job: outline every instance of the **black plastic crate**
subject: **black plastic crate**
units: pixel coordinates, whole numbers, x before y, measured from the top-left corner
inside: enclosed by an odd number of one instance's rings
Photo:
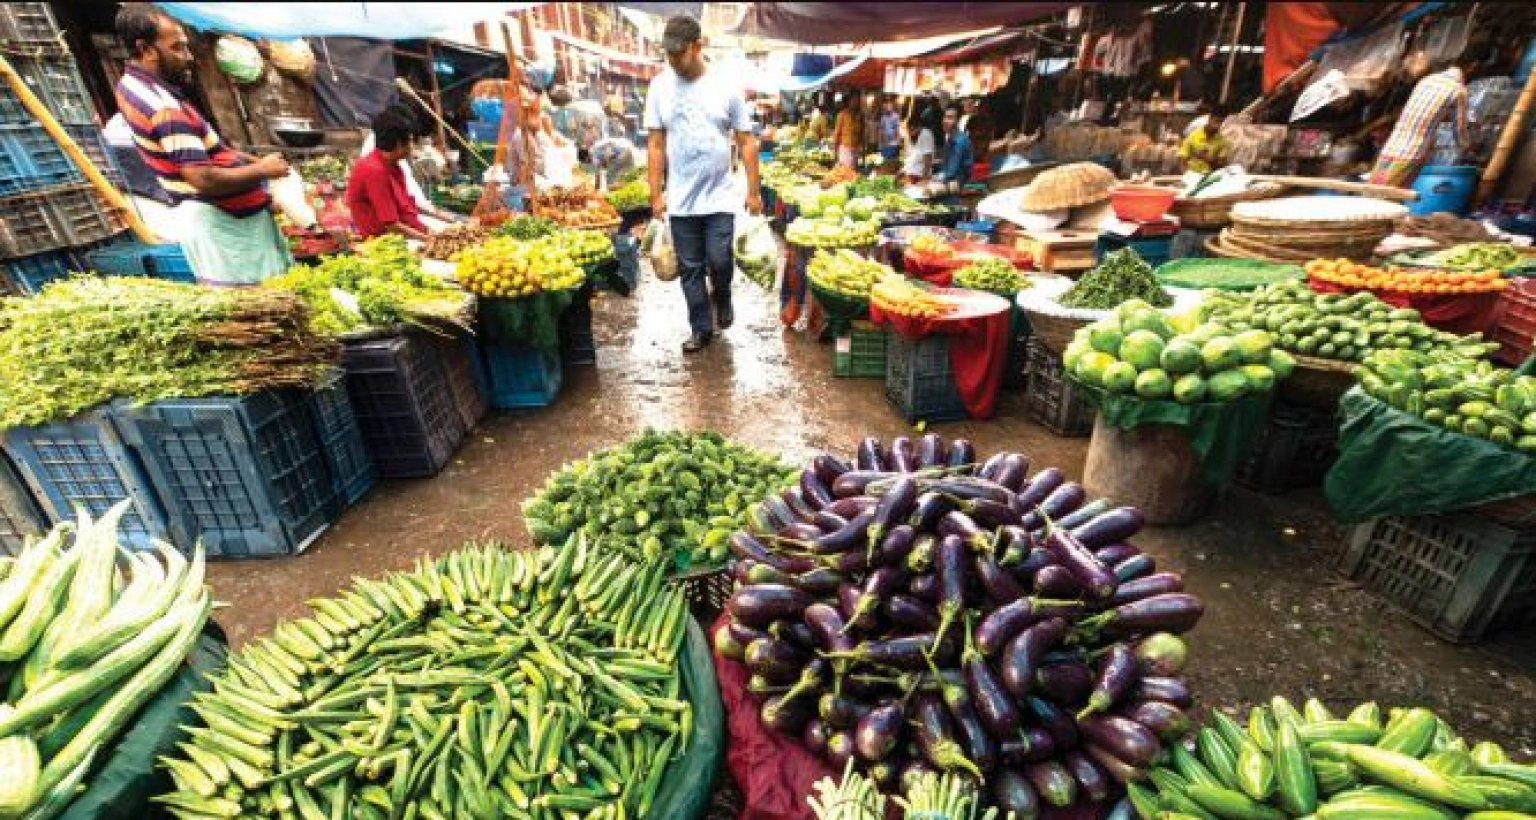
[[[1244,486],[1266,493],[1276,493],[1299,488],[1319,485],[1337,456],[1338,420],[1333,410],[1312,408],[1277,402],[1273,406],[1271,417],[1261,431],[1253,448],[1238,469],[1233,479]]]
[[[65,50],[32,48],[27,50],[9,50],[6,56],[12,67],[28,87],[50,111],[58,122],[67,125],[86,125],[94,122],[94,103],[79,73],[74,57]],[[35,122],[35,118],[6,83],[0,83],[0,123],[11,124]]]
[[[1001,384],[1002,389],[1022,389],[1027,386],[1028,352],[1031,330],[1027,317],[1015,301],[1010,308],[1010,333],[1007,363]]]
[[[123,224],[119,216],[111,212],[90,185],[65,185],[34,190],[0,200],[0,257],[20,257],[66,248],[86,245],[107,239],[122,230]]]
[[[1091,434],[1096,413],[1082,390],[1065,377],[1064,367],[1058,356],[1035,338],[1028,343],[1025,395],[1025,410],[1030,418],[1062,437],[1085,437]]]
[[[429,477],[441,471],[463,439],[465,429],[449,388],[444,368],[425,343],[413,336],[394,336],[383,339],[345,344],[342,359],[348,392],[369,453],[381,477]]]
[[[12,428],[4,432],[5,449],[50,523],[76,520],[76,508],[82,508],[94,517],[100,517],[121,500],[130,499],[133,505],[120,524],[120,540],[136,550],[150,549],[152,539],[169,540],[170,535],[162,506],[137,457],[122,441],[107,409],[96,409],[65,422],[33,427]]]
[[[164,506],[174,541],[184,549],[200,541],[210,557],[249,558],[291,555],[304,551],[341,513],[329,468],[301,391],[265,391],[247,396],[165,400],[133,407],[124,401],[114,405],[113,416],[124,442],[134,449]]]
[[[1448,515],[1382,518],[1356,527],[1338,568],[1364,588],[1401,608],[1410,618],[1438,636],[1452,642],[1470,642],[1499,629],[1515,629],[1536,623],[1536,528],[1507,526],[1475,513],[1453,513]]]
[[[455,407],[466,431],[472,430],[485,416],[490,407],[483,379],[476,371],[478,354],[473,338],[465,333],[457,333],[452,336],[440,336],[432,334],[422,334],[440,360],[449,390],[453,397]],[[476,355],[472,358],[470,350],[476,350]]]
[[[370,458],[345,385],[345,372],[335,368],[309,396],[309,405],[316,431],[330,471],[336,496],[345,507],[355,504],[378,482],[377,470]]]
[[[40,537],[47,528],[46,521],[31,494],[7,457],[0,452],[0,555],[17,555],[28,539]]]
[[[595,340],[592,329],[593,321],[592,302],[594,286],[590,280],[580,290],[559,320],[559,335],[561,363],[568,366],[592,366],[596,365]]]
[[[967,412],[954,381],[949,358],[949,345],[946,337],[940,334],[913,341],[893,332],[889,337],[886,352],[886,397],[909,423],[919,420],[948,421],[966,419]]]

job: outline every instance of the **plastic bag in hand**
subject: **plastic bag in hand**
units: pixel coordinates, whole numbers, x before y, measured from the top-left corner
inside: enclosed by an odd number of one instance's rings
[[[662,281],[672,281],[679,275],[676,251],[671,240],[670,229],[665,220],[652,220],[647,230],[643,245],[657,278]]]
[[[733,246],[736,265],[748,279],[766,289],[771,289],[777,274],[779,249],[767,219],[763,217],[737,216]]]

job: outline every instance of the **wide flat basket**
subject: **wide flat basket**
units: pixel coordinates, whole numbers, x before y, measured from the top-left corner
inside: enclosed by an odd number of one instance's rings
[[[1222,196],[1203,198],[1176,198],[1168,213],[1178,218],[1181,228],[1200,230],[1215,230],[1230,224],[1232,207],[1241,202],[1261,200],[1278,197],[1288,189],[1282,184],[1265,182],[1254,186],[1245,191]],[[1180,177],[1160,177],[1152,179],[1152,184],[1180,185]]]
[[[1026,307],[1021,307],[1028,319],[1033,335],[1042,345],[1055,354],[1061,354],[1070,342],[1077,330],[1089,324],[1093,320],[1061,317],[1033,311]]]

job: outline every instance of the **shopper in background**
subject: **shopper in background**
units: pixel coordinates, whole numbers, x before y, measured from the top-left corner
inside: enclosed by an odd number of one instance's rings
[[[1472,145],[1468,130],[1468,93],[1466,84],[1472,74],[1490,55],[1486,45],[1468,49],[1445,70],[1425,77],[1416,84],[1376,162],[1368,179],[1369,183],[1402,187],[1410,186],[1433,152],[1437,128],[1448,118],[1453,120],[1457,143],[1463,151],[1471,151]]]
[[[541,116],[535,138],[537,157],[536,167],[540,178],[537,187],[571,187],[575,181],[575,172],[578,165],[579,150],[576,144],[562,135],[555,129],[552,118],[547,114]]]
[[[900,175],[910,184],[926,181],[932,172],[933,160],[937,150],[937,139],[934,129],[919,117],[914,117],[907,122],[906,152]]]
[[[864,128],[860,108],[860,96],[856,93],[850,92],[847,96],[843,109],[837,116],[831,140],[836,151],[838,164],[856,169],[863,142]]]
[[[744,202],[731,174],[733,138],[746,172],[745,208],[754,215],[761,212],[758,144],[751,132],[749,109],[742,89],[704,61],[702,31],[694,18],[676,15],[666,22],[662,41],[670,69],[652,80],[643,123],[648,132],[648,173],[654,218],[668,218],[673,245],[677,254],[682,288],[687,302],[691,335],[683,344],[684,353],[698,352],[711,343],[716,327],[727,330],[734,321],[732,299],[734,217]]]
[[[887,163],[897,161],[902,139],[902,125],[900,117],[897,111],[897,102],[893,99],[888,99],[884,102],[883,111],[879,123],[879,145],[882,156]]]
[[[392,233],[420,240],[426,239],[429,233],[409,192],[401,162],[410,152],[413,125],[397,110],[387,109],[374,117],[371,126],[375,144],[374,150],[362,156],[354,164],[347,183],[346,202],[358,234],[365,239]]]
[[[174,202],[178,221],[184,225],[181,246],[198,281],[214,285],[253,285],[285,272],[292,262],[287,244],[274,219],[266,183],[288,175],[290,166],[279,153],[256,157],[230,148],[188,100],[183,90],[191,81],[193,60],[186,31],[173,19],[148,3],[125,3],[114,18],[117,35],[130,57],[116,89],[117,103],[133,133],[139,152]]]
[[[831,130],[824,105],[817,104],[810,115],[806,134],[809,140],[819,143],[827,138]]]
[[[959,126],[961,111],[959,104],[950,103],[945,109],[943,117],[943,125],[945,136],[942,167],[937,181],[943,183],[950,200],[954,198],[962,187],[969,181],[974,163],[974,154],[970,137]]]
[[[1191,131],[1181,144],[1179,154],[1186,172],[1191,173],[1205,174],[1225,165],[1230,155],[1230,144],[1221,134],[1226,112],[1219,107],[1207,109],[1205,122],[1202,126]]]

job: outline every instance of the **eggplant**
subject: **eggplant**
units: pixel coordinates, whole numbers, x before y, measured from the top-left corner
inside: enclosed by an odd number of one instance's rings
[[[933,574],[920,574],[911,576],[908,585],[908,590],[914,597],[929,603],[937,603],[939,599],[939,589],[937,576]]]
[[[732,554],[740,560],[758,562],[774,565],[776,556],[752,534],[744,530],[733,531],[728,543]]]
[[[1141,679],[1130,695],[1137,700],[1152,700],[1171,704],[1183,708],[1188,708],[1194,703],[1187,685],[1182,679],[1173,677],[1146,676]]]
[[[1029,466],[1029,459],[1020,453],[1006,453],[1003,458],[1002,462],[992,480],[1013,492],[1017,493],[1023,488]]]
[[[998,606],[1006,605],[1022,598],[1027,594],[1026,590],[1013,576],[998,565],[990,552],[977,552],[972,555],[972,562],[975,569],[975,573],[988,597]]]
[[[983,655],[989,657],[997,655],[1018,634],[1041,618],[1037,610],[1037,599],[1021,597],[1005,605],[995,608],[982,619],[975,632],[976,644]]]
[[[992,774],[990,786],[993,803],[1004,817],[1013,820],[1037,820],[1041,809],[1040,800],[1028,778],[1020,771],[1010,768],[1003,768]]]
[[[1088,502],[1069,513],[1054,521],[1055,525],[1070,530],[1074,530],[1101,515],[1109,512],[1115,508],[1114,503],[1108,499],[1100,498]]]
[[[1072,717],[1070,713],[1044,698],[1032,696],[1024,699],[1024,703],[1031,717],[1047,731],[1056,745],[1058,755],[1064,751],[1076,747],[1081,740],[1077,723]]]
[[[908,555],[905,564],[909,572],[915,575],[931,572],[933,565],[933,552],[937,545],[937,538],[930,534],[920,532],[914,542],[912,550]]]
[[[789,683],[796,680],[806,660],[805,654],[788,641],[771,638],[766,638],[755,641],[746,647],[744,662],[749,671],[777,683]]]
[[[886,618],[894,625],[906,632],[932,632],[939,627],[939,618],[936,610],[927,603],[913,596],[901,594],[894,594],[885,599],[883,610]]]
[[[974,551],[992,551],[992,537],[978,526],[976,522],[962,512],[953,511],[946,514],[940,519],[937,530],[939,535],[946,537],[954,537]]]
[[[778,569],[770,565],[750,562],[739,562],[738,566],[744,569],[736,573],[738,582],[747,586],[762,584],[775,584],[791,586],[798,588],[797,576]]]
[[[1042,546],[1032,548],[1021,563],[1014,568],[1014,575],[1022,580],[1032,584],[1034,576],[1040,569],[1057,564],[1055,556],[1047,549]]]
[[[796,647],[808,651],[815,651],[818,647],[816,637],[810,628],[803,622],[780,621],[770,626],[769,633],[775,639],[787,641]]]
[[[1019,732],[1012,738],[1001,742],[999,746],[1000,755],[1005,763],[1014,764],[1050,759],[1056,754],[1056,742],[1050,733],[1041,727],[1030,727]]]
[[[1023,510],[1032,511],[1066,481],[1065,473],[1057,468],[1046,468],[1035,474],[1021,490],[1017,490],[1017,502]]]
[[[814,754],[819,757],[825,756],[830,732],[826,724],[818,718],[808,720],[801,734],[802,743]]]
[[[1078,715],[1079,720],[1089,715],[1108,710],[1124,698],[1140,677],[1139,663],[1130,645],[1123,643],[1115,643],[1110,646],[1103,658],[1087,704]]]
[[[832,569],[840,573],[851,575],[856,575],[867,571],[871,563],[871,557],[866,551],[854,549],[848,551],[819,557],[822,566]]]
[[[1122,604],[1083,623],[1091,629],[1101,630],[1104,634],[1119,636],[1158,631],[1180,634],[1194,627],[1203,614],[1203,603],[1195,596],[1182,593],[1167,593]]]
[[[1141,550],[1130,543],[1117,543],[1095,550],[1095,557],[1106,566],[1112,566],[1128,558],[1141,554]]]
[[[842,573],[827,567],[819,567],[793,577],[793,585],[815,597],[821,597],[833,595],[845,578]]]
[[[781,528],[775,533],[775,537],[782,542],[789,542],[797,544],[809,544],[827,535],[821,528],[812,522],[797,522]]]
[[[978,525],[993,529],[1004,526],[1017,525],[1021,518],[1009,504],[987,499],[971,499],[960,505],[960,510],[972,518]]]
[[[848,522],[843,528],[831,533],[820,534],[811,541],[811,551],[821,554],[844,552],[859,547],[864,540],[866,531],[875,515],[874,511],[866,511],[860,513]]]
[[[765,726],[774,731],[789,735],[799,734],[812,716],[810,708],[809,699],[803,696],[787,699],[782,695],[776,695],[765,700],[760,712],[760,717]]]
[[[1145,524],[1145,518],[1141,511],[1134,507],[1118,507],[1095,517],[1080,526],[1076,526],[1064,520],[1058,525],[1071,529],[1072,535],[1086,547],[1091,550],[1096,550],[1127,539],[1139,533]]]
[[[1094,681],[1093,672],[1086,663],[1076,660],[1068,660],[1057,662],[1043,662],[1036,674],[1036,689],[1053,702],[1067,706],[1081,704],[1087,700],[1091,692]]]
[[[1085,591],[1074,575],[1066,568],[1058,564],[1052,564],[1041,569],[1034,574],[1034,592],[1040,596],[1058,598],[1074,598],[1082,596]]]
[[[983,478],[962,476],[925,480],[922,484],[922,490],[942,493],[960,501],[986,500],[1010,505],[1016,497],[1015,492],[1000,484]]]
[[[1063,764],[1053,759],[1025,765],[1024,772],[1031,784],[1047,804],[1059,808],[1064,808],[1073,804],[1076,800],[1077,790],[1077,783]]]
[[[847,497],[840,497],[824,510],[826,512],[834,514],[846,520],[854,518],[862,512],[873,509],[878,502],[875,497],[864,495],[856,495]]]
[[[1069,628],[1068,622],[1064,618],[1054,617],[1035,624],[1020,632],[1004,648],[1000,661],[1000,670],[1004,685],[1015,697],[1022,698],[1028,695],[1034,683],[1034,674],[1044,653],[1052,648],[1064,638]]]
[[[1021,565],[1034,545],[1033,540],[1028,531],[1016,524],[1002,526],[998,530],[996,536],[997,545],[996,552],[1002,553],[998,562],[1001,566],[1011,568]]]
[[[1021,724],[1021,715],[1011,694],[988,664],[986,659],[974,639],[967,621],[967,644],[961,655],[961,667],[965,677],[965,684],[976,711],[987,731],[998,741],[1006,740],[1016,735]]]
[[[980,718],[967,692],[964,701],[949,706],[956,735],[966,753],[967,758],[983,771],[990,772],[996,767],[998,757],[997,744]],[[960,690],[965,691],[965,687],[961,685]]]
[[[717,655],[733,660],[739,661],[743,660],[746,645],[736,640],[728,627],[723,627],[715,631],[712,640],[714,650]]]
[[[860,757],[871,762],[884,760],[900,742],[905,721],[904,706],[893,702],[875,707],[858,719],[853,735],[856,750]]]
[[[894,438],[886,455],[886,462],[893,471],[901,473],[910,473],[919,469],[916,449],[910,437],[901,436]]]
[[[1114,595],[1109,599],[1108,604],[1117,606],[1168,593],[1182,592],[1184,586],[1182,577],[1175,573],[1160,573],[1130,580],[1119,585]]]
[[[925,693],[915,696],[912,711],[912,726],[921,751],[930,763],[940,770],[947,771],[959,769],[968,772],[980,780],[983,774],[973,761],[969,760],[955,739],[953,725],[942,701],[935,695]]]
[[[851,466],[839,458],[829,454],[821,454],[812,459],[811,466],[817,477],[824,485],[829,487],[840,475],[851,470]]]
[[[967,580],[965,550],[960,538],[950,535],[944,537],[937,546],[934,558],[935,570],[934,574],[938,583],[938,609],[940,617],[940,626],[936,633],[943,637],[955,620],[965,609],[965,592]]]
[[[861,588],[852,582],[840,584],[837,593],[837,607],[844,621],[844,630],[846,634],[846,623],[852,620],[853,615],[857,608],[858,600],[861,594]]]
[[[1087,593],[1090,598],[1097,600],[1108,599],[1114,592],[1118,582],[1112,572],[1101,564],[1093,554],[1067,530],[1057,527],[1049,528],[1044,541],[1045,545]]]
[[[762,584],[738,588],[729,600],[728,607],[733,618],[742,625],[765,628],[774,621],[790,618],[800,618],[806,607],[812,603],[811,597],[804,592],[791,586],[776,584]]]
[[[844,771],[855,754],[855,743],[851,732],[845,731],[839,731],[829,736],[827,747],[827,759],[830,765],[837,771]]]
[[[1122,784],[1144,781],[1147,777],[1145,769],[1130,764],[1120,759],[1107,749],[1094,743],[1088,743],[1083,747],[1089,756],[1113,779]]]
[[[1086,490],[1077,482],[1067,482],[1060,485],[1035,506],[1023,517],[1021,524],[1031,530],[1038,530],[1046,526],[1048,522],[1074,511],[1084,503],[1087,497]]]
[[[1125,705],[1116,713],[1146,727],[1165,742],[1173,742],[1189,733],[1191,726],[1191,722],[1187,714],[1180,708],[1171,704],[1159,701],[1142,701]]]
[[[819,507],[813,505],[806,500],[799,487],[790,487],[781,491],[780,496],[798,520],[806,522],[810,521]]]
[[[944,466],[947,454],[942,437],[934,433],[928,433],[921,437],[917,446],[917,460],[919,468],[926,468]]]
[[[835,692],[826,692],[817,700],[817,715],[832,730],[850,729],[871,710],[871,707],[852,698]]]
[[[859,662],[892,667],[909,671],[920,671],[928,668],[928,652],[935,652],[934,663],[942,665],[953,661],[955,640],[936,641],[935,633],[919,633],[897,638],[864,642],[848,652],[825,653],[828,658],[846,658]]]
[[[1135,766],[1145,766],[1150,764],[1162,747],[1156,737],[1147,727],[1126,718],[1115,715],[1095,714],[1078,721],[1078,727],[1086,741],[1099,746],[1113,754],[1115,758]]]
[[[906,575],[903,570],[893,567],[880,567],[867,575],[844,630],[857,629],[864,631],[871,631],[876,625],[876,616],[884,600],[906,584]]]
[[[1108,776],[1093,760],[1080,750],[1070,750],[1063,756],[1063,763],[1090,802],[1101,803],[1109,798],[1111,788]]]
[[[1102,820],[1138,820],[1139,816],[1135,807],[1129,797],[1121,797],[1112,804],[1109,812],[1104,816]]]
[[[950,468],[974,467],[974,463],[976,455],[974,445],[968,439],[958,438],[951,442],[945,462],[946,466]]]
[[[1155,560],[1149,555],[1143,553],[1126,559],[1112,566],[1112,573],[1117,581],[1117,585],[1148,576],[1154,573],[1156,568]]]
[[[868,523],[867,536],[868,547],[871,551],[880,544],[889,529],[906,520],[916,502],[918,494],[918,482],[910,476],[901,476],[880,499]]]
[[[802,495],[807,504],[815,510],[821,510],[833,503],[834,499],[831,490],[812,467],[807,467],[800,472],[799,487]]]
[[[1005,453],[997,453],[988,458],[975,473],[980,478],[992,480],[1000,469],[1007,454]]]
[[[750,675],[747,685],[748,694],[758,697],[767,697],[787,693],[793,687],[787,684],[781,684],[775,683],[760,675]]]
[[[831,488],[834,496],[838,499],[844,499],[863,495],[870,484],[879,480],[893,477],[895,474],[890,472],[866,470],[861,469],[842,474],[835,480]]]
[[[744,651],[746,646],[761,638],[771,637],[766,630],[746,626],[731,618],[727,623],[725,629],[733,640],[741,645]]]
[[[861,471],[884,471],[889,469],[883,456],[880,439],[873,437],[864,437],[857,447],[856,464],[857,469]]]
[[[901,567],[915,546],[917,539],[917,531],[911,526],[907,524],[902,524],[892,528],[881,542],[878,557],[878,563],[888,566]]]
[[[819,648],[825,652],[840,652],[852,650],[852,642],[844,633],[845,621],[842,615],[836,608],[824,603],[813,603],[805,609],[803,620],[815,635]]]
[[[917,530],[921,532],[930,532],[936,529],[939,519],[949,512],[956,509],[956,504],[952,498],[942,493],[931,491],[926,491],[919,496],[910,515],[908,523]]]

